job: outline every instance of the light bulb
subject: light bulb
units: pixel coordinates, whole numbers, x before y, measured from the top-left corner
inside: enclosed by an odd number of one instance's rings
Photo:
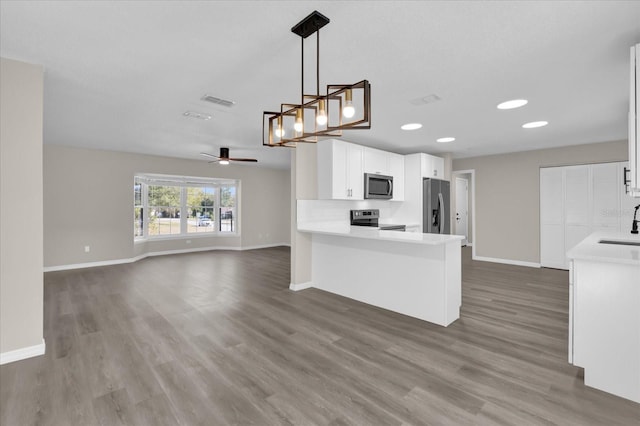
[[[224,165],[228,165],[229,163],[229,161],[227,160],[223,159],[219,161],[219,164]]]
[[[318,114],[316,118],[316,121],[318,125],[322,126],[326,125],[328,120],[325,107],[325,101],[323,100],[319,100],[319,103]]]
[[[277,137],[281,138],[284,137],[285,133],[285,132],[282,125],[282,120],[283,122],[282,116],[279,116],[277,122],[277,126],[274,132],[276,136]]]
[[[352,118],[355,114],[355,109],[353,105],[352,98],[352,93],[351,89],[347,89],[345,93],[345,105],[343,108],[343,116],[347,118]]]
[[[302,109],[297,109],[296,114],[296,119],[295,121],[294,128],[296,132],[302,132],[304,128],[303,124],[302,113]]]

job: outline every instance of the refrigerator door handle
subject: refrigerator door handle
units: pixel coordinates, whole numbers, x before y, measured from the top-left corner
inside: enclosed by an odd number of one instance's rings
[[[444,224],[445,218],[444,213],[445,215],[444,208],[444,202],[442,193],[439,193],[438,196],[439,212],[440,220],[438,226],[439,226],[438,233],[440,234],[444,234]]]

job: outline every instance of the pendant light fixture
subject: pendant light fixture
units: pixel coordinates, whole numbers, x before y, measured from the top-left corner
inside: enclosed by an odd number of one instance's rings
[[[293,27],[291,31],[301,37],[302,51],[301,82],[301,97],[300,104],[282,103],[279,111],[275,112],[265,111],[263,115],[263,146],[276,146],[295,147],[298,142],[315,143],[322,137],[342,137],[342,130],[361,129],[370,129],[371,106],[370,97],[370,84],[366,79],[352,85],[330,84],[326,86],[326,92],[320,95],[320,53],[319,30],[331,21],[319,12],[315,11]],[[304,94],[304,39],[316,33],[316,95]]]

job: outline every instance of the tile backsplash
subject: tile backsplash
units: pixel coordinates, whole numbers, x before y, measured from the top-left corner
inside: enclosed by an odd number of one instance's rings
[[[395,214],[400,207],[400,203],[396,203],[383,200],[362,200],[358,201],[336,200],[297,200],[297,219],[298,223],[318,222],[337,222],[349,224],[349,212],[353,209],[380,209],[380,221],[385,222],[392,221]]]

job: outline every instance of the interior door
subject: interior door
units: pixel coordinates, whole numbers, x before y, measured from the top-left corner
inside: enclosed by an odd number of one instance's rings
[[[464,236],[463,245],[466,245],[468,240],[468,180],[461,178],[456,178],[455,196],[456,204],[454,231],[455,234]]]

